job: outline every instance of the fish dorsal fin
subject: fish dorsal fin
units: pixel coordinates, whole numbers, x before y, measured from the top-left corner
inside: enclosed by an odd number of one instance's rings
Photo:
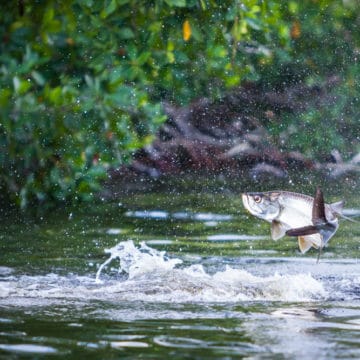
[[[316,225],[320,223],[326,223],[327,221],[325,214],[325,205],[322,190],[318,187],[316,190],[316,192],[313,204],[312,213],[312,221],[314,225]]]
[[[330,204],[331,209],[336,213],[336,214],[341,215],[343,210],[344,204],[345,203],[342,199],[342,201],[340,201]]]
[[[311,247],[313,247],[317,249],[322,247],[322,242],[320,234],[312,234],[314,235],[300,236],[298,238],[298,242],[300,250],[303,254],[308,251]]]
[[[271,236],[273,240],[277,240],[283,237],[284,236],[286,231],[282,224],[278,221],[274,220],[272,221],[271,230]]]

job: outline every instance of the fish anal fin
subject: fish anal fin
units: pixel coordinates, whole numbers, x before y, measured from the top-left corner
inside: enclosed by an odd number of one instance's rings
[[[312,242],[312,246],[317,249],[323,247],[323,242],[322,237],[319,233],[311,235],[305,237],[307,240]]]
[[[300,250],[303,254],[306,252],[312,247],[317,248],[315,249],[322,248],[322,242],[320,234],[312,234],[314,235],[303,236],[299,236],[298,238],[298,242]]]
[[[285,235],[286,231],[284,227],[279,221],[274,220],[272,221],[271,230],[271,236],[273,240],[277,240],[281,238]]]
[[[298,242],[299,248],[302,254],[306,253],[312,246],[312,243],[307,240],[304,236],[299,236],[298,238]]]

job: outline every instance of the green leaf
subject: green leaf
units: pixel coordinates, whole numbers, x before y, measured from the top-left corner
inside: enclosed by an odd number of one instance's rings
[[[46,81],[44,77],[37,71],[36,72],[35,70],[31,72],[32,77],[38,85],[43,86],[44,86]]]
[[[43,23],[46,24],[50,23],[53,19],[55,14],[55,11],[53,6],[49,6],[45,11],[43,17]]]
[[[174,7],[185,7],[186,5],[186,0],[165,0],[165,1],[169,6]]]
[[[118,32],[119,35],[121,39],[131,39],[135,37],[135,35],[131,28],[129,27],[122,27]]]
[[[246,21],[250,28],[251,27],[253,29],[258,31],[261,30],[262,26],[261,21],[257,19],[250,18],[246,18]]]
[[[8,105],[8,102],[11,96],[12,92],[10,89],[0,89],[0,105],[4,107]]]
[[[140,54],[140,55],[137,59],[137,64],[140,65],[144,65],[150,57],[151,56],[151,52],[147,51]]]
[[[31,86],[31,82],[29,81],[23,80],[16,76],[13,79],[13,84],[15,92],[19,95],[25,94],[30,88]]]
[[[113,13],[114,13],[117,8],[117,1],[115,0],[110,0],[110,3],[101,11],[100,16],[101,19],[105,19],[106,18]]]
[[[55,105],[57,105],[61,104],[62,100],[62,90],[60,86],[56,87],[52,89],[49,89],[48,93],[48,97],[49,101]]]

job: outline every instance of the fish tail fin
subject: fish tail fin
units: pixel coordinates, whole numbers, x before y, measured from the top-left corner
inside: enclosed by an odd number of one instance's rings
[[[345,203],[342,199],[341,201],[340,201],[330,204],[331,209],[338,215],[342,215],[343,208]]]
[[[360,222],[350,217],[343,215],[343,208],[345,203],[343,200],[330,204],[330,206],[331,208],[335,214],[343,219],[356,223],[360,223]]]

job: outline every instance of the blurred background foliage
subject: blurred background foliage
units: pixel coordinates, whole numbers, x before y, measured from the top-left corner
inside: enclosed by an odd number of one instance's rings
[[[287,149],[297,148],[312,157],[335,147],[348,154],[358,145],[359,123],[356,117],[359,109],[359,40],[360,4],[355,0],[256,1],[170,0],[147,1],[129,0],[62,0],[18,1],[2,2],[0,29],[0,183],[2,196],[24,208],[35,203],[47,204],[91,199],[100,188],[109,168],[129,161],[134,151],[151,142],[155,131],[165,119],[161,106],[164,99],[182,106],[199,97],[219,98],[230,89],[246,81],[255,81],[264,88],[283,88],[295,83],[314,84],[334,75],[341,77],[341,84],[334,89],[334,103],[313,108],[299,115],[287,115],[281,123],[264,122],[275,139],[284,138],[283,147]],[[317,130],[319,134],[312,139],[308,132]]]

